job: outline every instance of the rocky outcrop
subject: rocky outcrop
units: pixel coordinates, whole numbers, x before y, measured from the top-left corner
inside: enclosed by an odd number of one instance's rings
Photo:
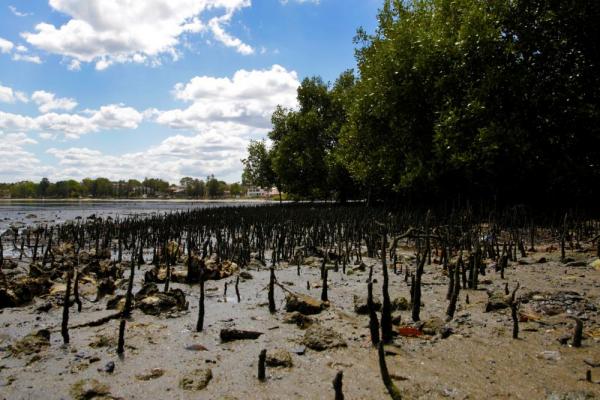
[[[297,311],[303,314],[308,315],[318,314],[327,307],[327,303],[305,295],[288,293],[286,296],[286,304],[285,309],[289,312]]]
[[[313,350],[320,351],[333,348],[342,347],[347,347],[346,343],[340,334],[328,328],[326,328],[321,325],[315,324],[306,330],[305,334],[302,340],[302,344]]]

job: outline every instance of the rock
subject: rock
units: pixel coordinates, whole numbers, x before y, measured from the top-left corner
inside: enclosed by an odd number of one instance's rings
[[[402,318],[401,314],[397,313],[399,314],[392,315],[392,324],[397,326],[401,324]]]
[[[440,329],[440,335],[442,339],[446,339],[447,338],[454,333],[453,329],[450,327],[445,326]]]
[[[306,347],[304,346],[299,346],[292,349],[291,352],[298,355],[304,355],[306,351]]]
[[[46,329],[42,329],[34,333],[30,333],[22,339],[14,343],[10,346],[10,350],[13,355],[29,355],[37,353],[50,346],[50,331]]]
[[[293,363],[291,355],[288,351],[281,349],[277,349],[271,352],[267,352],[266,365],[270,367],[286,367],[288,368],[293,366]]]
[[[369,308],[367,302],[367,296],[354,295],[353,298],[354,310],[357,314],[361,315],[365,315],[369,313]],[[373,296],[373,304],[376,311],[379,311],[381,308],[381,302],[378,297]]]
[[[108,278],[104,278],[97,281],[97,290],[96,301],[99,301],[107,295],[111,295],[115,293],[116,287],[115,283],[113,278],[109,277]]]
[[[557,339],[560,344],[563,345],[567,345],[569,341],[570,339],[571,341],[572,335],[570,334],[565,334],[563,335],[562,335]]]
[[[249,280],[253,279],[253,275],[249,272],[247,271],[243,271],[239,273],[240,278],[244,279]]]
[[[330,329],[326,328],[321,325],[316,324],[307,329],[301,343],[311,349],[320,351],[332,348],[343,347],[347,347],[347,345],[340,334]]]
[[[495,311],[511,307],[509,304],[510,296],[505,295],[503,291],[495,291],[493,292],[488,292],[488,301],[485,308],[485,312]]]
[[[52,307],[53,306],[51,302],[47,301],[37,307],[36,307],[35,311],[39,313],[46,312],[48,312]]]
[[[288,313],[284,318],[283,322],[286,323],[295,324],[299,327],[303,329],[311,325],[313,322],[312,318],[309,317],[297,311],[293,311],[295,312]]]
[[[163,268],[161,267],[154,266],[151,270],[147,271],[144,275],[144,282],[147,283],[165,283],[167,274],[166,267]]]
[[[538,358],[544,359],[550,361],[557,361],[561,359],[560,352],[558,351],[543,351],[538,354]]]
[[[318,314],[328,306],[325,303],[312,297],[306,295],[298,294],[294,294],[288,293],[286,296],[286,311],[290,312],[297,311],[303,314],[308,315]]]
[[[566,266],[569,267],[583,267],[587,265],[588,264],[584,261],[573,261],[566,263]]]
[[[231,276],[238,272],[239,268],[237,264],[231,261],[227,260],[223,261],[220,263],[213,259],[211,259],[205,262],[204,279],[209,280],[218,280],[226,278]]]
[[[544,257],[542,257],[538,259],[537,262],[537,263],[542,264],[547,262],[547,259]]]
[[[137,374],[136,373],[135,378],[139,380],[146,381],[159,378],[163,376],[165,371],[159,368],[155,368],[147,372],[141,374]]]
[[[391,305],[392,311],[405,311],[409,309],[410,304],[408,300],[403,297],[399,297],[392,300]]]
[[[355,272],[360,271],[362,272],[366,271],[367,267],[367,266],[364,262],[360,262],[357,266],[352,269]]]
[[[110,390],[108,385],[101,383],[95,379],[83,379],[85,380],[80,380],[71,386],[70,393],[71,397],[75,400],[91,400],[110,399]]]
[[[44,295],[49,293],[52,283],[48,277],[43,276],[41,277],[20,277],[11,283],[9,287],[0,289],[0,309],[8,307],[17,307],[30,302],[34,297]]]
[[[160,292],[160,291],[155,283],[151,282],[147,283],[145,283],[143,287],[134,295],[134,298],[137,302],[145,297],[151,296],[155,294]]]
[[[222,342],[228,342],[238,340],[253,340],[259,337],[264,334],[262,332],[241,330],[235,329],[225,328],[220,330],[220,338]]]
[[[143,313],[151,315],[158,315],[163,312],[175,309],[179,311],[187,310],[189,305],[185,298],[185,294],[179,289],[172,289],[167,293],[156,293],[150,296],[140,299],[138,306]]]
[[[596,358],[586,358],[585,360],[584,358],[584,363],[594,368],[600,367],[600,359]]]
[[[98,371],[103,372],[109,373],[113,373],[115,368],[115,364],[113,361],[109,361],[103,368],[99,368]]]
[[[119,310],[119,311],[123,310],[125,303],[125,295],[119,294],[121,295],[115,295],[111,297],[108,299],[106,309],[109,310]]]
[[[437,317],[433,317],[425,321],[420,328],[423,333],[427,335],[436,335],[444,327],[444,323],[441,319]]]
[[[185,375],[180,379],[179,384],[180,387],[185,390],[194,390],[196,391],[204,389],[208,385],[212,378],[212,370],[209,368],[201,368],[193,371]]]

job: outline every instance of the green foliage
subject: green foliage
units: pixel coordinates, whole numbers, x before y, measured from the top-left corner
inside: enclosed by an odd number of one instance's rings
[[[278,187],[291,195],[314,199],[336,197],[344,200],[351,195],[354,185],[347,170],[341,163],[337,151],[340,129],[346,121],[346,108],[356,81],[351,70],[342,74],[332,87],[325,83],[318,77],[304,79],[298,90],[299,110],[277,108],[272,117],[273,128],[268,137],[274,142],[269,156]]]
[[[269,136],[273,143],[269,156],[277,180],[290,195],[324,199],[358,183],[366,196],[443,200],[448,199],[496,200],[504,203],[554,201],[589,201],[599,194],[600,168],[600,91],[599,56],[600,6],[595,2],[543,0],[386,0],[378,16],[378,28],[372,36],[360,29],[355,39],[359,78],[355,79],[352,73],[343,73],[332,89],[318,78],[305,79],[298,90],[299,110],[276,109],[273,115],[273,129]]]
[[[242,184],[247,185],[252,185],[260,187],[269,188],[275,185],[275,175],[272,166],[271,154],[267,148],[265,141],[251,141],[247,148],[248,154],[247,158],[242,160],[244,167],[242,178]]]

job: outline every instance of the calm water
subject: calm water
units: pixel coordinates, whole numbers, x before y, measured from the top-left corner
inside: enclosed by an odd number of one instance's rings
[[[0,201],[0,233],[4,231],[11,226],[23,227],[28,225],[47,224],[54,224],[76,219],[78,217],[86,218],[91,215],[105,218],[109,216],[114,218],[118,216],[147,215],[183,210],[214,207],[250,205],[261,204],[261,202],[229,202],[225,201],[215,202],[173,201],[163,200],[165,201]]]

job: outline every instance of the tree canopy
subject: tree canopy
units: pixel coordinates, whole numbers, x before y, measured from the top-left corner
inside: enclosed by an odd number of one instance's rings
[[[298,89],[298,109],[277,108],[273,113],[270,149],[262,151],[260,159],[272,169],[274,181],[290,194],[307,198],[353,197],[404,198],[435,201],[459,198],[505,202],[589,201],[600,193],[600,124],[599,115],[600,69],[599,51],[600,7],[594,2],[571,0],[416,0],[410,1],[386,0],[378,16],[378,27],[372,35],[359,29],[356,40],[357,75],[346,70],[332,86],[315,77],[305,79]]]

